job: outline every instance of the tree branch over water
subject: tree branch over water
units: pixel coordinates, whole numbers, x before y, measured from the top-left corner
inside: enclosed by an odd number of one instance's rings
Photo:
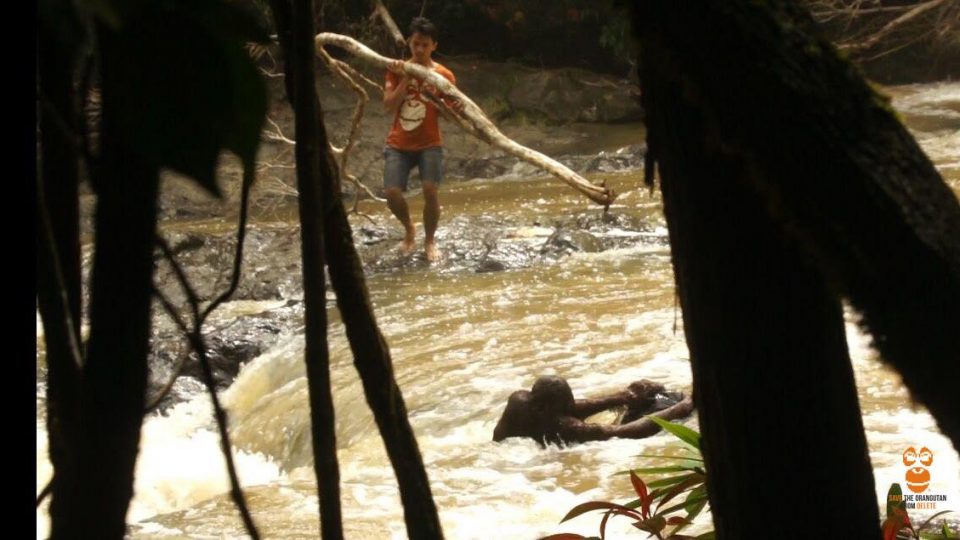
[[[456,87],[440,75],[424,67],[411,62],[405,62],[402,66],[406,73],[432,84],[438,88],[442,96],[460,100],[464,106],[462,112],[455,111],[445,105],[439,108],[448,117],[453,116],[456,123],[468,133],[521,159],[537,166],[557,177],[594,202],[608,207],[616,197],[614,191],[604,185],[595,185],[557,161],[537,151],[524,146],[503,135],[478,105]],[[326,53],[321,51],[323,47],[329,45],[340,47],[374,66],[385,69],[392,60],[377,53],[361,43],[347,36],[330,33],[320,33],[315,38],[317,54],[321,56]]]

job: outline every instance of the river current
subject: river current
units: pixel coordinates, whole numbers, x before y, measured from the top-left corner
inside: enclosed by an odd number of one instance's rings
[[[556,263],[503,272],[435,271],[416,267],[367,277],[377,319],[392,351],[396,373],[426,466],[447,538],[533,538],[558,531],[596,534],[599,516],[583,516],[561,525],[558,520],[575,504],[590,500],[630,501],[630,481],[616,471],[665,463],[636,455],[680,453],[681,445],[668,433],[641,440],[617,440],[543,449],[527,439],[492,443],[491,433],[509,394],[544,374],[563,375],[579,397],[617,390],[639,377],[657,380],[670,388],[690,392],[691,378],[680,313],[677,305],[661,200],[643,187],[640,171],[590,175],[590,180],[605,180],[621,194],[614,209],[644,221],[652,241],[596,253],[576,253]],[[301,328],[287,328],[278,344],[245,366],[222,398],[229,410],[237,465],[255,519],[264,538],[317,538],[317,500],[310,447],[309,416]],[[144,422],[134,499],[128,516],[131,538],[237,538],[245,535],[227,492],[227,482],[207,397],[202,394]],[[902,450],[926,445],[934,454],[929,492],[949,495],[944,509],[960,510],[960,458],[923,407],[913,405],[898,375],[881,363],[868,338],[856,327],[856,313],[847,307],[847,332],[880,505],[891,482],[903,482]],[[335,307],[330,309],[331,351],[345,527],[348,539],[405,538],[395,479],[361,389]],[[446,183],[442,195],[444,215],[439,232],[441,248],[459,216],[480,215],[528,224],[509,231],[511,242],[542,242],[552,215],[600,211],[554,178],[514,175],[491,180]],[[955,193],[960,194],[960,82],[887,88],[900,114]],[[51,475],[42,413],[37,415],[37,489],[41,489]],[[281,301],[228,303],[220,317],[273,309],[285,304]],[[612,519],[608,532],[613,537],[635,535],[626,520]],[[386,210],[367,203],[363,210],[380,223],[391,222]],[[37,512],[38,538],[48,529],[45,503]],[[842,494],[841,486],[822,486],[825,497]],[[639,234],[610,227],[604,235]],[[422,200],[411,199],[413,215],[419,215]],[[707,514],[697,526],[709,526]],[[685,423],[698,429],[695,417]]]

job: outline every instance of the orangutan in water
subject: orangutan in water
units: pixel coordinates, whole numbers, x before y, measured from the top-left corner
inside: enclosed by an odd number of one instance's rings
[[[598,398],[575,399],[567,380],[557,376],[540,376],[530,391],[520,390],[513,392],[509,397],[507,405],[494,430],[493,440],[498,442],[509,437],[531,437],[542,445],[604,440],[616,437],[625,438],[644,438],[654,434],[661,429],[657,424],[643,416],[653,414],[663,419],[670,420],[688,416],[693,408],[692,400],[679,392],[666,392],[662,385],[643,379],[630,384],[626,390]],[[627,408],[617,424],[609,425],[595,424],[583,422],[587,417],[602,411],[615,408]]]

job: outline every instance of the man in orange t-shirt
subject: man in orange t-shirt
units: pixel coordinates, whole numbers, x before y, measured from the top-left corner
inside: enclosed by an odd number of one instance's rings
[[[403,193],[406,189],[410,171],[415,165],[419,169],[425,201],[423,216],[425,232],[425,254],[428,261],[438,261],[440,256],[435,237],[440,214],[438,188],[442,175],[442,141],[438,124],[438,110],[426,93],[440,98],[438,89],[433,85],[406,74],[403,69],[404,61],[395,60],[388,67],[383,100],[386,111],[395,115],[392,128],[387,137],[385,149],[384,189],[389,208],[405,228],[405,236],[400,249],[406,254],[412,253],[415,243],[415,230]],[[434,70],[455,85],[457,80],[450,70],[430,58],[437,47],[437,28],[428,20],[418,16],[411,22],[408,41],[412,57],[409,61]],[[447,103],[457,110],[462,109],[462,102],[445,98]]]

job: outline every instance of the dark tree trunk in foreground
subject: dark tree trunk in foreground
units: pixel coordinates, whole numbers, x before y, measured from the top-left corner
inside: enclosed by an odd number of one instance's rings
[[[367,290],[361,262],[353,243],[352,232],[342,200],[335,161],[324,151],[320,165],[323,192],[325,248],[330,276],[353,355],[355,365],[361,377],[367,402],[373,413],[398,482],[408,536],[412,538],[425,540],[442,538],[443,534],[424,465],[413,430],[408,418],[402,394],[394,376],[392,360],[387,342],[379,330]],[[325,130],[321,129],[319,134],[322,147],[326,148],[328,144]],[[317,123],[323,125],[322,111],[318,105]]]
[[[749,187],[745,162],[683,135],[704,130],[702,114],[675,97],[646,86],[652,109],[648,109],[648,123],[668,127],[656,133],[665,206],[685,327],[694,373],[694,394],[700,418],[712,510],[719,538],[762,538],[776,529],[778,538],[808,538],[810,533],[799,518],[786,528],[782,510],[807,516],[839,538],[867,538],[879,535],[879,521],[874,492],[874,484],[846,342],[840,301],[829,292],[820,274],[793,243],[784,242],[762,206],[762,199]],[[843,487],[843,504],[821,503],[824,486]],[[658,62],[647,56],[645,69],[658,70]]]
[[[326,151],[326,143],[321,141],[322,122],[317,121],[319,102],[315,88],[312,4],[309,0],[283,1],[275,0],[271,3],[285,57],[286,89],[295,112],[296,166],[301,236],[302,271],[305,308],[305,357],[310,401],[312,446],[319,497],[322,538],[328,540],[343,538],[334,412],[329,365],[324,268],[323,215],[323,201],[319,166]]]
[[[303,225],[303,248],[311,250],[310,259],[323,258],[313,252],[319,245],[323,248],[337,302],[368,403],[373,413],[397,478],[408,537],[425,540],[443,537],[442,531],[423,462],[392,367],[389,349],[378,328],[366,288],[362,267],[353,243],[351,230],[341,198],[336,165],[327,151],[328,145],[321,108],[312,78],[313,44],[309,47],[311,67],[309,82],[300,75],[306,69],[305,44],[301,42],[303,28],[296,28],[295,24],[303,24],[303,15],[309,2],[296,3],[293,12],[286,0],[274,0],[271,4],[288,63],[296,63],[295,69],[288,68],[287,92],[296,109],[297,125],[298,182]],[[312,412],[313,422],[329,422],[329,426],[314,429],[314,445],[322,444],[326,452],[333,452],[332,457],[322,457],[315,463],[322,498],[330,499],[339,489],[331,475],[336,468],[332,410],[332,401],[317,388],[318,405],[323,409],[322,413]],[[333,507],[321,505],[321,520],[325,539],[329,525],[331,537],[337,537],[340,526],[325,523],[333,518]],[[307,185],[301,182],[301,166],[310,167],[310,177],[320,179],[320,193],[316,193],[314,184]],[[316,385],[329,384],[329,372],[320,373],[319,365],[307,374],[317,378]],[[305,290],[305,296],[316,296],[315,300],[323,302],[325,292],[320,288],[312,293]],[[307,254],[304,253],[304,273],[319,271],[307,266]],[[312,237],[319,232],[323,234],[322,242]],[[312,408],[315,382],[311,381]],[[305,275],[305,283],[317,278]],[[290,13],[296,13],[299,22],[295,21]],[[305,104],[306,100],[313,100],[312,107]],[[315,129],[305,127],[309,122]],[[300,145],[309,145],[309,151]]]
[[[392,360],[387,342],[378,329],[364,281],[362,265],[354,247],[350,225],[335,182],[336,174],[329,156],[326,160],[329,173],[324,175],[325,201],[333,201],[326,210],[325,242],[331,280],[337,293],[337,301],[354,357],[354,363],[361,377],[367,402],[373,413],[399,484],[408,537],[415,539],[440,539],[443,535],[424,465],[399,387],[393,372]]]
[[[915,398],[927,405],[944,433],[960,447],[960,422],[955,393],[960,384],[960,350],[955,345],[955,329],[960,317],[960,204],[882,98],[814,31],[812,21],[791,3],[714,0],[701,2],[644,1],[636,3],[649,152],[659,165],[676,277],[694,375],[694,395],[700,417],[710,496],[718,538],[809,537],[812,529],[840,538],[879,537],[879,516],[838,299],[845,295],[864,315],[865,323],[884,359],[897,367]],[[838,489],[843,501],[822,500],[823,489]]]
[[[408,418],[401,390],[397,384],[388,345],[377,325],[366,287],[362,265],[353,243],[352,233],[337,181],[338,176],[335,163],[325,151],[322,155],[320,168],[323,185],[325,247],[331,281],[337,296],[337,302],[354,358],[354,363],[361,377],[367,402],[373,413],[397,479],[409,538],[429,540],[443,538],[442,530],[426,472],[413,430]],[[325,130],[320,129],[322,147],[328,145]],[[318,122],[322,125],[322,112],[318,106]]]
[[[70,451],[77,438],[79,382],[78,348],[80,341],[81,281],[79,227],[77,142],[77,119],[72,77],[75,70],[76,51],[70,50],[54,29],[41,25],[39,29],[40,139],[40,181],[38,191],[37,227],[37,301],[45,332],[47,376],[47,429],[49,436],[49,457],[56,473],[50,510],[53,522],[62,521],[69,510],[66,497],[75,481],[76,456]]]
[[[146,383],[153,265],[152,252],[155,229],[158,170],[144,163],[119,133],[116,115],[117,92],[125,75],[116,64],[117,39],[112,31],[102,25],[99,29],[103,108],[102,113],[100,168],[95,183],[98,197],[96,213],[96,251],[93,262],[90,315],[90,330],[81,401],[81,435],[78,448],[78,481],[72,494],[67,499],[71,507],[68,520],[53,522],[53,537],[122,538],[125,532],[125,517],[133,491],[134,467],[138,449]]]

